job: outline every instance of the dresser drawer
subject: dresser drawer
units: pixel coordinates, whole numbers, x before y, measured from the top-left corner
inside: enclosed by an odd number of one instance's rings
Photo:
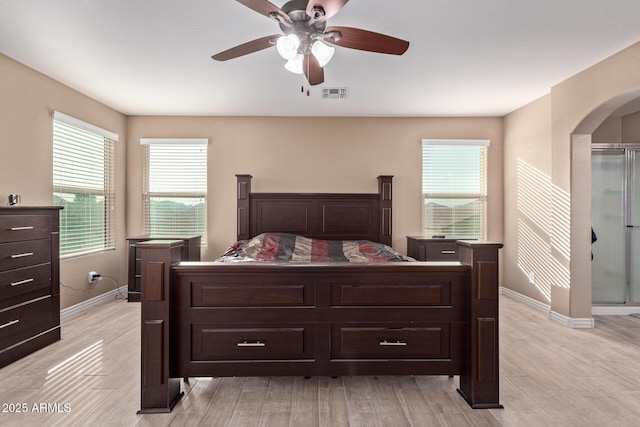
[[[50,262],[51,258],[51,239],[41,239],[39,240],[32,240],[21,242],[17,242],[0,244],[0,271],[19,268],[39,264]]]
[[[51,297],[45,297],[34,302],[20,305],[12,308],[0,311],[0,349],[4,349],[58,325],[59,323],[59,304]]]
[[[297,359],[313,359],[313,325],[288,325],[284,327],[220,327],[220,325],[214,325],[192,324],[192,350],[191,348],[192,360],[274,360]]]
[[[51,215],[2,215],[0,218],[0,243],[12,242],[48,238],[52,232]]]
[[[35,298],[51,294],[51,264],[47,263],[34,266],[0,272],[0,309],[23,302]]]
[[[336,359],[444,359],[450,358],[450,328],[449,324],[419,325],[400,325],[396,328],[366,324],[364,325],[332,325],[332,335],[331,358]]]

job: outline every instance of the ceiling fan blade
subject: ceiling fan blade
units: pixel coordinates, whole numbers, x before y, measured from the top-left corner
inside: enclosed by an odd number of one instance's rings
[[[282,35],[272,35],[253,40],[229,49],[212,56],[213,59],[219,61],[224,61],[232,59],[252,53],[271,47],[275,45],[275,41]]]
[[[315,85],[320,84],[324,82],[324,72],[322,67],[320,67],[319,63],[315,56],[311,54],[304,55],[303,64],[303,70],[306,77],[310,85]]]
[[[271,18],[272,13],[276,13],[280,15],[285,21],[290,23],[291,21],[290,17],[279,8],[267,0],[235,0],[238,2],[261,14]]]
[[[325,14],[322,18],[318,19],[318,21],[325,21],[340,11],[349,0],[309,0],[307,7],[306,12],[308,16],[312,16],[313,11],[314,7],[319,7],[324,10]]]
[[[325,34],[333,31],[337,31],[341,34],[341,38],[335,41],[328,37],[324,40],[336,45],[348,48],[387,54],[401,55],[406,52],[409,46],[409,42],[404,40],[383,34],[356,28],[337,26],[326,27]]]

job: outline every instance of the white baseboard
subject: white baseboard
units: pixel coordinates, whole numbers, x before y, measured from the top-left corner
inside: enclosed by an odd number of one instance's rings
[[[547,314],[551,311],[551,307],[548,305],[529,297],[504,287],[500,287],[500,293],[503,295],[515,300],[522,302],[527,305],[537,310],[545,312]]]
[[[60,317],[62,321],[77,315],[95,306],[115,299],[119,292],[126,297],[128,291],[127,286],[122,286],[122,287],[114,289],[90,299],[66,308],[60,311]]]
[[[549,319],[553,320],[570,328],[577,329],[589,329],[594,328],[595,324],[593,318],[573,318],[565,316],[556,312],[550,311],[549,315]]]
[[[523,303],[537,310],[545,312],[549,319],[559,323],[570,328],[577,329],[586,328],[584,329],[594,328],[594,318],[571,318],[552,311],[550,306],[527,296],[514,291],[505,287],[501,287],[499,292],[503,295]]]

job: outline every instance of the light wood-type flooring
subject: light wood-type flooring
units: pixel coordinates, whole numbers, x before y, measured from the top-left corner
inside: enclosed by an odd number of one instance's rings
[[[458,377],[439,376],[305,378],[295,377],[261,378],[195,378],[184,388],[185,396],[171,414],[138,415],[140,366],[140,304],[118,300],[101,305],[62,323],[62,340],[0,370],[0,410],[0,426],[227,426],[390,426],[640,426],[640,319],[630,316],[597,316],[595,330],[573,330],[549,320],[544,314],[510,298],[500,297],[501,401],[505,409],[471,410],[456,392]]]

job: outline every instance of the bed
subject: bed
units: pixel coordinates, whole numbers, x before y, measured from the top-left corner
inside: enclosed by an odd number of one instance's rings
[[[458,241],[460,262],[416,262],[392,250],[392,176],[378,176],[378,192],[369,194],[321,193],[252,193],[250,175],[237,175],[237,241],[220,260],[212,262],[180,262],[181,240],[153,240],[139,243],[142,275],[141,413],[170,412],[181,396],[181,380],[192,377],[245,376],[460,375],[459,394],[473,408],[499,408],[498,323],[498,243]],[[266,252],[280,251],[280,255],[251,262],[238,262],[238,252],[258,254],[270,238]],[[298,245],[315,247],[314,259],[296,253]],[[380,257],[378,244],[388,247],[391,259],[362,259]],[[335,263],[335,241],[349,241],[339,244],[343,259]],[[293,262],[281,262],[281,252],[288,252]],[[362,240],[365,254],[352,254]],[[261,239],[259,249],[252,245]]]

